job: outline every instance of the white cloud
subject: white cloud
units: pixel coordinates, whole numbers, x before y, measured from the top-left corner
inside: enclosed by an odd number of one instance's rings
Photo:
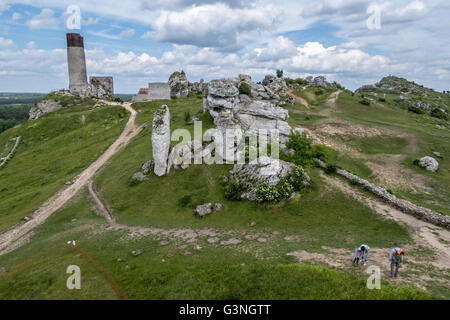
[[[16,21],[17,20],[19,20],[22,16],[20,13],[16,12],[13,13],[11,18]]]
[[[125,30],[120,33],[120,37],[130,37],[134,35],[135,34],[135,30],[133,29],[128,29],[126,30]]]
[[[181,11],[169,11],[163,10],[157,18],[151,22],[154,32],[146,34],[144,37],[153,36],[155,40],[163,42],[170,42],[178,44],[190,44],[202,47],[231,48],[240,46],[241,34],[256,31],[264,31],[275,27],[280,18],[280,12],[273,5],[247,8],[231,8],[227,5],[222,3],[215,4],[189,7]]]
[[[14,43],[12,40],[3,38],[4,37],[0,37],[0,48],[6,48],[11,47],[15,44]]]
[[[41,11],[38,15],[34,16],[31,20],[27,21],[27,25],[32,29],[54,28],[56,28],[58,24],[58,20],[54,17],[54,13],[53,9],[45,8],[41,10]]]

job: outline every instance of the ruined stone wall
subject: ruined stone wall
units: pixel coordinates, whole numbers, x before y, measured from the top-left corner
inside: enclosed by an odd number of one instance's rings
[[[153,101],[154,100],[163,100],[170,99],[171,97],[171,93],[169,84],[164,82],[156,83],[157,82],[153,83],[149,83],[148,89],[149,99]]]
[[[114,94],[114,92],[113,77],[109,76],[103,77],[90,76],[90,84],[95,87],[104,89],[106,93],[112,97]]]

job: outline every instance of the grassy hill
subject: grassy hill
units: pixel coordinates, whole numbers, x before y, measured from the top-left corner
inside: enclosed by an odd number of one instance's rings
[[[102,201],[119,223],[134,228],[134,232],[112,229],[97,213],[87,189],[36,229],[31,241],[15,251],[0,257],[0,267],[7,270],[0,274],[0,299],[117,299],[121,297],[105,276],[105,269],[130,299],[412,299],[449,298],[446,282],[434,281],[437,277],[450,281],[450,275],[420,261],[433,261],[433,252],[418,245],[412,229],[380,215],[364,201],[357,201],[335,185],[327,183],[328,178],[316,167],[305,167],[312,179],[312,186],[297,194],[293,200],[271,205],[225,199],[221,179],[232,167],[225,165],[193,165],[187,170],[172,171],[168,177],[151,177],[138,185],[129,185],[130,177],[151,157],[151,126],[147,126],[124,150],[117,154],[95,179],[95,187]],[[305,99],[313,97],[310,108],[297,104],[289,107],[291,125],[306,127],[331,148],[328,161],[371,180],[416,203],[449,215],[449,150],[446,144],[450,135],[449,130],[436,127],[441,120],[425,115],[417,115],[390,104],[389,100],[366,106],[359,103],[360,97],[347,91],[342,93],[334,107],[325,103],[331,91],[316,95],[310,90],[304,93]],[[13,159],[0,173],[0,230],[7,229],[31,213],[42,202],[91,163],[120,133],[128,117],[125,111],[117,107],[94,108],[89,104],[64,109],[0,134],[0,147],[11,145],[10,138],[20,135],[24,139]],[[369,243],[385,269],[390,246],[394,240],[411,249],[399,282],[387,281],[384,268],[381,290],[369,290],[366,286],[367,275],[362,268],[350,266],[354,249],[362,243]],[[155,109],[166,103],[171,111],[171,129],[186,128],[193,132],[193,127],[184,120],[195,114],[203,121],[203,131],[214,126],[209,114],[196,114],[202,107],[202,98],[195,97],[134,104],[139,124],[151,122]],[[439,172],[432,174],[414,166],[413,160],[434,151],[441,152]],[[67,265],[79,265],[82,271],[82,290],[69,291],[65,286]],[[195,206],[206,202],[221,202],[225,209],[204,218],[193,215]],[[324,257],[323,262],[300,262],[288,253],[307,252],[314,257]],[[396,170],[402,173],[403,181],[388,180]],[[68,240],[76,240],[83,253],[67,245]],[[132,251],[142,249],[142,254],[133,255]],[[83,115],[87,118],[84,124],[80,120]]]

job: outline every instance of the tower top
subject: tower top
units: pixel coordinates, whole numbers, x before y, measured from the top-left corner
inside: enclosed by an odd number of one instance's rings
[[[80,47],[84,48],[84,41],[82,36],[78,33],[68,33],[66,34],[67,40],[67,46],[70,47]]]

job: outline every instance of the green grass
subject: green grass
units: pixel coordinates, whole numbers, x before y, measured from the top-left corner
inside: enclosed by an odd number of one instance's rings
[[[435,127],[441,121],[426,115],[418,115],[397,107],[392,100],[395,95],[387,95],[387,103],[377,103],[368,107],[360,105],[357,97],[343,92],[337,102],[338,112],[334,116],[351,122],[381,129],[387,129],[406,134],[410,138],[385,136],[372,138],[348,138],[347,143],[353,144],[362,152],[369,154],[377,153],[396,154],[402,154],[406,156],[403,165],[424,177],[425,184],[433,190],[432,192],[417,194],[410,191],[393,189],[394,193],[417,204],[434,209],[446,215],[450,215],[450,187],[450,147],[448,143],[450,139],[450,130]],[[428,155],[435,157],[439,163],[439,169],[437,173],[430,173],[413,165],[414,160]],[[438,158],[432,154],[436,151],[440,152],[442,157]]]
[[[409,241],[409,236],[406,231],[393,222],[382,219],[361,203],[353,201],[339,191],[331,192],[323,188],[317,170],[310,172],[314,182],[313,187],[301,193],[294,201],[264,206],[246,201],[236,202],[225,199],[223,187],[221,183],[222,177],[231,169],[231,165],[193,165],[187,170],[172,171],[169,176],[161,177],[151,175],[148,180],[134,186],[127,185],[130,177],[139,170],[141,165],[152,157],[149,126],[126,147],[124,151],[114,157],[108,167],[103,170],[96,180],[100,193],[120,223],[131,225],[153,226],[166,228],[183,227],[203,228],[208,227],[244,229],[254,220],[262,228],[268,228],[273,231],[279,228],[291,233],[301,235],[313,246],[320,247],[325,241],[332,241],[337,245],[345,247],[356,245],[356,242],[344,240],[348,237],[364,237],[382,246],[390,244],[392,237],[400,237],[405,241]],[[223,212],[202,219],[194,216],[194,206],[208,202],[225,204]],[[170,111],[174,118],[171,122],[172,129],[186,126],[182,115],[186,109],[183,104],[173,104]],[[150,121],[152,112],[159,104],[152,103],[147,105],[141,105],[142,114]],[[186,206],[181,205],[182,198],[191,198],[190,203]],[[192,102],[187,99],[186,106]],[[380,236],[380,229],[384,231]]]
[[[289,125],[294,126],[303,126],[310,127],[320,120],[324,119],[327,117],[321,115],[313,114],[308,112],[304,112],[300,113],[290,112],[288,122]]]
[[[15,251],[0,257],[0,266],[8,270],[0,275],[0,299],[118,299],[104,274],[66,245],[67,240],[77,240],[78,245],[102,265],[131,299],[428,299],[431,295],[407,286],[392,286],[383,281],[382,290],[368,290],[362,273],[297,263],[287,253],[294,251],[325,252],[323,246],[353,250],[363,240],[375,248],[388,248],[393,241],[411,245],[412,241],[407,228],[377,214],[368,206],[325,184],[316,168],[308,168],[313,184],[290,201],[272,205],[260,205],[247,201],[236,202],[225,199],[221,179],[231,169],[230,165],[193,165],[187,170],[172,171],[167,177],[150,176],[148,180],[134,186],[127,184],[132,174],[140,170],[141,164],[152,158],[151,139],[151,125],[147,125],[141,133],[100,172],[95,181],[101,197],[120,223],[169,229],[215,229],[223,240],[229,230],[244,240],[246,235],[256,233],[272,235],[274,231],[282,231],[282,236],[272,236],[268,243],[246,240],[241,245],[228,247],[208,243],[205,237],[200,237],[195,244],[188,244],[188,249],[179,248],[185,241],[172,239],[167,247],[158,244],[167,237],[161,234],[134,238],[125,232],[108,230],[104,219],[96,215],[86,189],[37,229],[31,241]],[[7,191],[0,187],[0,225],[4,228],[17,222],[95,159],[120,133],[127,118],[125,111],[116,107],[105,107],[90,111],[91,105],[61,110],[20,128],[9,130],[0,135],[0,146],[5,146],[10,138],[20,135],[25,138],[13,160],[0,173],[0,183],[7,182]],[[171,129],[186,128],[193,132],[194,125],[187,125],[184,118],[185,111],[203,120],[203,131],[214,126],[209,114],[196,114],[203,107],[200,97],[133,104],[139,112],[137,120],[140,124],[152,122],[154,110],[166,103],[171,113]],[[405,111],[396,108],[393,115],[382,114],[389,108],[381,104],[366,109],[347,93],[339,103],[339,117],[368,125],[388,127],[391,120],[396,129],[411,132],[413,127],[399,121]],[[345,154],[331,152],[330,161],[365,178],[372,173],[362,159],[354,159]],[[72,264],[80,265],[82,272],[82,291],[66,290],[66,267]],[[203,218],[194,216],[194,207],[205,202],[221,202],[224,210]],[[420,148],[438,146],[442,138],[437,131],[421,129],[416,129],[426,137]],[[434,297],[448,299],[448,291],[434,284],[430,289]],[[309,120],[311,125],[322,117],[307,120],[291,113],[291,125]],[[285,235],[297,236],[301,241],[288,242],[283,239]],[[145,251],[135,258],[130,251],[141,248]],[[82,114],[86,115],[86,123],[83,127],[79,120]],[[395,148],[402,148],[402,141],[397,141]],[[377,140],[368,150],[376,150]],[[18,171],[21,179],[14,179]],[[445,186],[445,172],[441,182]],[[251,222],[256,222],[255,227],[249,227]],[[443,170],[448,165],[443,160]],[[193,254],[185,255],[186,249]],[[447,155],[446,146],[442,152]]]
[[[409,141],[407,139],[399,137],[384,135],[379,136],[371,137],[345,136],[340,136],[341,140],[347,144],[354,147],[357,150],[365,154],[402,154],[404,149],[409,145]]]
[[[33,240],[14,252],[0,257],[0,266],[6,268],[6,272],[0,274],[0,299],[117,299],[118,297],[106,279],[105,275],[67,245],[66,241],[75,239],[80,247],[91,255],[95,261],[103,266],[130,299],[429,299],[428,294],[406,286],[392,286],[384,282],[381,290],[367,290],[365,277],[353,273],[316,266],[294,263],[294,258],[286,256],[286,252],[297,249],[304,244],[286,244],[277,239],[274,245],[262,244],[248,244],[239,249],[210,245],[199,239],[202,249],[198,251],[189,246],[193,254],[188,256],[177,247],[184,242],[175,241],[166,246],[158,245],[160,239],[151,236],[131,239],[119,231],[105,231],[101,225],[104,220],[92,212],[92,206],[86,190],[68,205],[49,218],[45,224],[38,228]],[[67,267],[74,264],[81,268],[81,290],[67,290],[65,284],[68,276],[65,272]],[[143,253],[135,258],[130,252],[138,248],[143,249]]]
[[[12,147],[11,137],[21,136],[22,140],[14,156],[0,172],[0,230],[5,230],[18,223],[23,218],[32,214],[41,204],[98,158],[120,134],[128,118],[128,112],[121,108],[115,106],[92,109],[92,105],[81,105],[83,106],[72,107],[50,114],[36,121],[29,121],[21,127],[7,130],[0,135],[0,144],[2,152]],[[86,120],[84,125],[81,120],[83,114]]]
[[[334,150],[330,150],[327,161],[328,163],[336,166],[353,173],[359,176],[364,179],[369,178],[372,174],[372,170],[365,164],[366,160],[362,159],[353,158],[344,153]]]
[[[301,89],[303,88],[299,87],[294,90],[294,94],[303,98],[311,105],[317,105],[324,104],[330,95],[333,91],[333,90],[328,89],[324,89],[317,87],[308,87],[305,89]],[[316,92],[321,92],[321,94],[316,94]]]

